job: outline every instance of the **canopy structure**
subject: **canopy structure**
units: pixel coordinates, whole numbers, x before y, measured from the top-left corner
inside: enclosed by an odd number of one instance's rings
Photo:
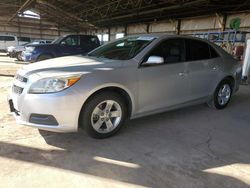
[[[58,23],[63,26],[80,30],[93,28],[136,23],[143,23],[167,19],[181,19],[189,17],[195,17],[205,15],[209,15],[217,13],[224,14],[244,11],[246,10],[250,10],[250,0],[83,0],[85,1],[79,0],[1,0],[0,5],[0,16],[8,16],[10,22],[21,13],[27,10],[31,10],[37,13],[44,19]]]

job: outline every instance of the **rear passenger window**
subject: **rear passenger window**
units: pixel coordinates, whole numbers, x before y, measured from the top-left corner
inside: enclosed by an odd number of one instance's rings
[[[62,41],[61,40],[61,44],[69,46],[80,46],[80,43],[79,36],[68,36],[67,38]]]
[[[201,41],[189,39],[186,40],[187,57],[187,61],[192,61],[201,60],[210,59],[210,52],[209,45],[206,43]]]
[[[81,39],[81,45],[86,46],[94,46],[98,45],[98,41],[96,37],[82,36]]]
[[[218,54],[213,47],[209,46],[210,50],[210,54],[211,58],[216,58],[220,56]]]
[[[90,39],[91,43],[96,44],[98,44],[98,41],[96,37],[91,37]]]

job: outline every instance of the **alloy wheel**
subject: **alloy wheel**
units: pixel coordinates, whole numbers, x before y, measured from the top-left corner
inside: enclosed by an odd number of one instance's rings
[[[108,133],[114,130],[119,124],[122,118],[122,111],[121,107],[116,101],[112,100],[105,100],[97,105],[94,109],[91,115],[91,124],[94,129],[99,133]]]
[[[218,103],[222,106],[228,103],[230,99],[231,95],[231,88],[229,84],[223,84],[220,88],[218,93],[218,97],[217,100],[218,98]]]

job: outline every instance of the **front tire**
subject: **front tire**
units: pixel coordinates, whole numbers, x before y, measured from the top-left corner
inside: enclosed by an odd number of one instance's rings
[[[212,99],[211,103],[210,107],[211,106],[219,110],[223,109],[227,106],[231,99],[233,89],[232,86],[231,82],[228,80],[224,80],[220,82],[220,83],[217,87],[214,93],[213,99]]]
[[[17,52],[17,53],[16,57],[18,61],[22,61],[22,52]]]
[[[96,95],[89,100],[84,107],[80,116],[80,125],[84,128],[88,135],[94,138],[100,138],[98,139],[106,138],[112,136],[120,130],[125,121],[127,114],[127,110],[125,102],[122,97],[115,93],[111,92],[103,92]]]

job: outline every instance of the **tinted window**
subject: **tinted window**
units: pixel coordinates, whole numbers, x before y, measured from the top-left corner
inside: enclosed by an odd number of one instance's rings
[[[210,58],[216,58],[220,56],[218,54],[213,47],[209,46],[210,50]]]
[[[18,37],[19,42],[20,41],[29,42],[32,40],[28,37]]]
[[[208,59],[210,58],[210,54],[209,45],[206,43],[201,41],[189,39],[186,40],[187,57],[187,61],[192,61]]]
[[[99,45],[99,41],[98,41],[97,37],[92,36],[94,37],[88,36],[81,36],[81,45],[83,46],[87,45],[88,46],[95,46]]]
[[[15,37],[11,36],[0,36],[0,41],[15,41]]]
[[[159,56],[164,58],[164,62],[167,63],[172,63],[183,62],[185,59],[185,55],[184,40],[182,39],[170,39],[161,43],[155,48],[152,50],[148,56]]]
[[[15,41],[15,37],[9,36],[5,36],[5,41]]]
[[[79,36],[70,36],[66,38],[67,39],[62,40],[61,44],[69,46],[79,46],[80,44]]]

